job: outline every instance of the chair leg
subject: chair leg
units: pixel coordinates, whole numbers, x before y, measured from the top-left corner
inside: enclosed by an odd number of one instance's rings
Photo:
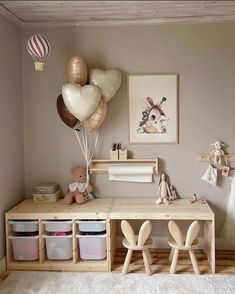
[[[151,275],[152,273],[149,261],[148,256],[147,250],[142,250],[143,257],[145,268],[146,273],[147,275]]]
[[[171,265],[170,272],[171,274],[175,274],[178,260],[179,249],[174,249],[174,252]]]
[[[172,260],[174,253],[174,248],[171,248],[171,251],[169,257],[169,262],[172,262]]]
[[[131,261],[132,256],[132,252],[134,252],[130,249],[128,249],[128,252],[127,252],[125,260],[122,271],[122,274],[126,274],[128,273],[128,269]]]
[[[146,250],[148,257],[149,263],[150,265],[154,263],[153,262],[151,254],[149,250],[150,249],[146,249]]]
[[[189,253],[190,257],[193,267],[195,274],[200,274],[200,271],[198,265],[197,260],[195,256],[195,254],[193,250],[189,250]]]

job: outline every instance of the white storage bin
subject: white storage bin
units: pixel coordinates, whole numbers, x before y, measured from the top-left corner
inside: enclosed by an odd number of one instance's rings
[[[20,236],[9,236],[9,239],[13,240],[12,241],[13,255],[15,260],[25,261],[28,260],[37,260],[39,257],[39,237],[38,235],[36,236],[30,236],[26,237]]]
[[[102,259],[106,258],[106,234],[102,235],[79,235],[79,234],[75,236],[79,239],[80,258],[83,259],[88,260],[93,259],[95,260]]]
[[[106,220],[77,220],[76,222],[78,225],[80,233],[81,232],[101,232],[106,230]]]
[[[45,224],[45,228],[47,232],[67,232],[72,231],[72,220],[64,220],[60,221],[56,220],[57,221],[50,220],[46,220],[48,221],[42,221],[43,224]]]
[[[13,221],[8,221],[8,225],[9,223],[10,225],[11,223],[13,232],[34,232],[38,231],[38,221],[26,221],[28,220],[22,221],[15,221],[11,220]]]
[[[43,235],[43,239],[44,237],[46,241],[46,247],[47,257],[48,259],[59,260],[67,260],[72,258],[72,235],[62,236],[51,236]]]

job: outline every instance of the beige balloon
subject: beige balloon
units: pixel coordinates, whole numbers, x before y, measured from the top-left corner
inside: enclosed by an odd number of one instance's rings
[[[99,105],[101,98],[101,91],[98,86],[92,85],[88,85],[82,86],[75,84],[68,83],[62,87],[62,94],[64,102],[69,111],[78,119],[82,121],[89,118],[96,110]]]
[[[103,70],[95,68],[96,69],[91,69],[89,72],[89,84],[93,84],[97,86],[101,89],[102,93],[102,95],[107,103],[108,102],[116,95],[116,94],[121,85],[122,79],[122,74],[119,70],[113,69],[103,71]]]
[[[107,114],[107,104],[104,99],[105,98],[102,98],[99,104],[99,105],[96,110],[88,119],[84,120],[84,124],[88,131],[89,132],[91,133],[99,128],[103,123]]]
[[[81,57],[77,56],[74,56],[70,58],[67,64],[66,70],[67,74],[67,79],[68,83],[77,84],[78,84],[82,86],[86,84],[87,82],[88,76],[88,72],[87,67],[85,62]]]

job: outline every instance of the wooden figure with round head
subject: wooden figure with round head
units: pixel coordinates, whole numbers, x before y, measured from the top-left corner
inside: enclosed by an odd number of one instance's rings
[[[158,205],[163,203],[164,204],[168,205],[169,203],[169,196],[171,195],[170,191],[169,186],[166,180],[166,176],[165,173],[162,173],[160,182],[158,192],[158,197],[160,197],[156,200],[156,204]]]

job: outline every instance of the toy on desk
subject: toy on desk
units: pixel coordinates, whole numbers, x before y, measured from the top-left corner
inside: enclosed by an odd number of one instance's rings
[[[220,164],[222,163],[222,159],[224,159],[225,155],[225,154],[222,148],[226,146],[227,145],[219,141],[217,141],[214,143],[210,145],[213,146],[213,150],[212,150],[211,154],[214,158],[214,164]]]
[[[166,176],[165,173],[162,173],[160,183],[159,182],[158,197],[160,197],[156,200],[156,204],[158,205],[162,203],[166,204],[167,206],[170,202],[169,203],[169,198],[171,194],[169,186],[166,180]]]
[[[169,199],[170,201],[174,201],[174,200],[178,199],[178,197],[175,187],[172,185],[170,185],[170,194]]]
[[[94,199],[93,195],[91,193],[93,189],[91,185],[87,182],[87,175],[86,168],[78,167],[71,169],[72,177],[73,182],[70,183],[68,188],[67,193],[64,199],[64,203],[69,205],[70,203],[71,205],[74,200],[77,204],[83,204],[87,201],[85,200],[90,200]]]
[[[123,267],[122,272],[122,274],[126,274],[128,273],[128,269],[131,261],[132,256],[132,252],[136,250],[141,250],[142,252],[144,261],[145,269],[147,275],[151,275],[152,273],[150,265],[151,264],[153,263],[151,255],[149,251],[149,247],[150,248],[152,244],[152,240],[153,239],[149,238],[152,230],[152,225],[150,221],[149,220],[144,222],[141,227],[138,236],[135,236],[132,228],[129,222],[125,220],[122,220],[121,224],[121,228],[125,238],[122,243],[124,247],[128,249],[128,250]]]
[[[198,198],[196,194],[194,194],[193,199],[190,199],[189,202],[190,203],[192,204],[198,202],[202,204],[205,204],[206,202],[206,200],[202,198]]]
[[[114,143],[112,147],[112,150],[110,150],[110,160],[126,160],[127,158],[127,149],[123,149],[122,151],[121,147],[121,143]]]
[[[176,270],[178,260],[179,250],[188,251],[189,253],[195,274],[200,274],[200,272],[198,266],[197,260],[194,253],[195,246],[199,243],[197,237],[200,230],[200,226],[198,221],[194,221],[189,227],[185,238],[181,231],[180,227],[173,221],[169,221],[168,226],[169,230],[173,238],[169,238],[168,244],[172,247],[170,255],[169,260],[171,263],[170,273],[173,274],[177,271]]]

